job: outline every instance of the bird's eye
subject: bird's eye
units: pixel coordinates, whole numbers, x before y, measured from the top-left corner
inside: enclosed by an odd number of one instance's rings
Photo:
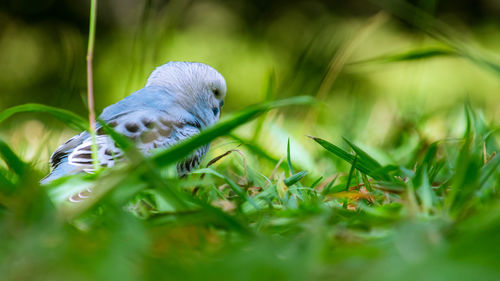
[[[220,93],[218,89],[214,89],[213,92],[215,96],[215,97],[219,97],[220,95]]]
[[[214,116],[218,116],[217,115],[219,112],[219,108],[217,107],[216,107],[212,108],[212,109]]]

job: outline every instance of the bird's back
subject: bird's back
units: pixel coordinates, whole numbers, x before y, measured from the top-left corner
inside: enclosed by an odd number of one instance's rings
[[[105,108],[99,118],[105,122],[117,132],[127,137],[135,143],[138,149],[147,155],[157,148],[165,148],[171,146],[179,141],[198,133],[201,128],[200,121],[183,109],[176,105],[169,94],[156,87],[146,87],[132,94],[116,103]],[[92,140],[90,135],[87,131],[75,136],[62,145],[52,154],[51,159],[52,172],[41,183],[48,183],[62,176],[83,172],[92,172],[94,168],[92,161]],[[123,156],[121,151],[110,137],[104,134],[104,129],[97,125],[96,131],[97,133],[98,159],[101,166],[108,167],[113,166],[117,160]],[[190,169],[199,164],[200,160],[189,160],[193,165],[187,165],[189,169],[183,169],[182,174],[187,173]],[[208,147],[198,152],[197,158],[202,158]],[[183,162],[183,167],[187,166]]]

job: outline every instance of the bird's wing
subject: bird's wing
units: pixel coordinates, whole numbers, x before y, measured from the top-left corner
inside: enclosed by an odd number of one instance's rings
[[[114,165],[116,160],[123,158],[123,152],[117,147],[115,145],[112,139],[108,136],[100,135],[95,137],[95,142],[97,150],[96,153],[99,165],[103,167],[110,167]],[[90,173],[94,171],[94,168],[92,156],[92,147],[93,141],[90,136],[79,145],[68,155],[68,164],[79,168],[79,169]]]
[[[177,164],[177,171],[179,176],[181,177],[187,174],[193,169],[199,166],[201,162],[206,154],[209,148],[209,145],[205,145],[194,151],[193,153]]]
[[[54,169],[60,165],[74,149],[76,147],[80,145],[89,135],[87,132],[83,132],[79,134],[74,136],[67,141],[62,145],[51,155],[50,160],[50,164],[53,169]]]
[[[152,87],[144,88],[105,108],[99,118],[108,123],[116,119],[122,115],[127,115],[129,112],[140,109],[146,109],[154,105],[160,107],[167,108],[172,107],[168,99],[162,98],[161,89]],[[50,159],[50,163],[53,170],[65,163],[68,157],[75,148],[79,146],[91,136],[88,132],[82,132],[81,134],[74,136],[56,150],[52,155]]]
[[[190,137],[200,132],[201,126],[197,120],[192,116],[180,113],[172,114],[161,110],[145,109],[127,112],[110,119],[107,123],[111,127],[117,132],[127,137],[135,143],[137,148],[145,155],[149,155],[156,149],[167,148],[180,141]],[[108,167],[113,166],[117,160],[123,157],[123,153],[109,136],[105,135],[103,129],[99,128],[97,131],[96,143],[97,147],[97,158],[101,166]],[[79,167],[86,172],[92,172],[94,168],[92,161],[92,138],[89,136],[75,147],[68,157],[68,164]],[[208,147],[200,149],[191,155],[178,165],[178,170],[180,175],[185,174],[200,163]]]

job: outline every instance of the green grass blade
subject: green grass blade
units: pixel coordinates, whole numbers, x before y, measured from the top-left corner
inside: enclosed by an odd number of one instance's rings
[[[389,55],[385,55],[372,58],[351,63],[351,65],[363,64],[370,63],[382,63],[401,62],[432,58],[446,56],[455,56],[458,54],[454,51],[449,49],[441,48],[429,48],[425,49],[421,49],[408,51],[406,52]]]
[[[311,184],[310,188],[313,189],[323,180],[323,176],[321,176]]]
[[[413,184],[417,190],[422,183],[421,181],[423,178],[423,173],[425,172],[429,182],[433,179],[429,176],[429,172],[431,169],[435,157],[437,152],[437,142],[433,142],[429,147],[423,159],[421,164],[417,166],[417,168],[415,174],[413,178]]]
[[[54,107],[44,105],[40,104],[35,104],[31,103],[12,107],[5,110],[0,113],[0,123],[15,114],[28,112],[47,113],[58,119],[66,124],[72,128],[80,131],[87,130],[88,126],[88,122],[83,118],[77,115],[70,111]]]
[[[349,146],[353,149],[359,158],[359,161],[363,163],[369,167],[371,169],[375,171],[381,169],[382,165],[360,148],[345,138],[343,138],[345,142],[347,142]]]
[[[7,173],[9,173],[8,171],[0,168],[0,189],[1,191],[10,192],[14,190],[16,186],[16,185],[9,180],[6,176]]]
[[[206,129],[199,134],[168,149],[153,156],[152,159],[153,163],[159,166],[167,166],[180,160],[189,155],[189,153],[199,147],[208,143],[218,137],[227,134],[235,128],[244,124],[252,120],[271,109],[289,106],[312,104],[314,100],[313,98],[305,96],[297,96],[299,97],[290,98],[261,104],[250,107],[234,115],[228,119],[219,123],[212,127]]]
[[[385,168],[381,167],[374,169],[373,163],[367,162],[367,158],[360,158],[356,164],[356,168],[361,172],[370,176],[375,179],[380,180],[390,180],[390,177],[380,172]],[[327,141],[320,138],[314,137],[310,137],[328,151],[340,158],[351,164],[353,163],[356,157],[353,155],[345,151],[339,147]],[[363,150],[358,150],[361,152]]]
[[[320,138],[314,137],[310,137],[328,151],[334,154],[344,160],[350,163],[355,160],[355,156],[345,151],[339,147],[327,141]]]
[[[420,181],[420,186],[416,186],[417,190],[416,191],[417,194],[420,199],[423,211],[427,214],[434,204],[434,196],[432,188],[429,179],[426,165],[424,165],[423,171],[420,177],[421,177]]]
[[[301,180],[301,179],[307,175],[307,171],[301,171],[283,180],[284,184],[289,187]]]
[[[496,154],[493,158],[488,161],[481,169],[480,174],[480,179],[479,186],[481,187],[486,184],[487,180],[491,177],[500,165],[500,154]]]
[[[226,182],[236,194],[250,203],[255,209],[260,210],[260,208],[255,201],[246,194],[235,182],[228,177],[217,172],[209,168],[203,168],[196,172],[199,173],[205,173],[214,175],[225,180]]]
[[[287,148],[287,162],[290,173],[292,176],[294,173],[293,166],[291,161],[290,152],[290,140],[288,137]]]
[[[337,180],[338,176],[335,176],[322,191],[321,193],[324,197],[325,196],[331,193],[334,193],[334,191],[332,191],[332,188],[335,183]]]
[[[370,192],[374,191],[373,190],[372,186],[369,180],[365,174],[362,174],[362,178],[365,188]]]
[[[0,140],[0,156],[5,162],[11,171],[18,175],[22,175],[26,166],[26,165],[12,150],[3,140]]]
[[[472,148],[472,135],[466,138],[460,150],[455,166],[455,173],[452,179],[452,185],[445,202],[447,208],[450,212],[451,215],[458,215],[461,213],[466,211],[465,206],[468,201],[474,196],[479,187],[480,181],[480,166],[481,168],[480,154]]]
[[[356,155],[352,163],[351,168],[349,172],[348,178],[346,184],[345,190],[347,191],[349,189],[350,185],[353,175],[355,175],[356,165],[358,161],[358,155]]]

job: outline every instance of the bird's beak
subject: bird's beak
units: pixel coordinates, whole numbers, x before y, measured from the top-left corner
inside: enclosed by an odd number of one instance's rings
[[[222,100],[221,102],[220,100],[219,107],[219,119],[221,117],[222,113],[222,108],[224,104],[224,100]]]

